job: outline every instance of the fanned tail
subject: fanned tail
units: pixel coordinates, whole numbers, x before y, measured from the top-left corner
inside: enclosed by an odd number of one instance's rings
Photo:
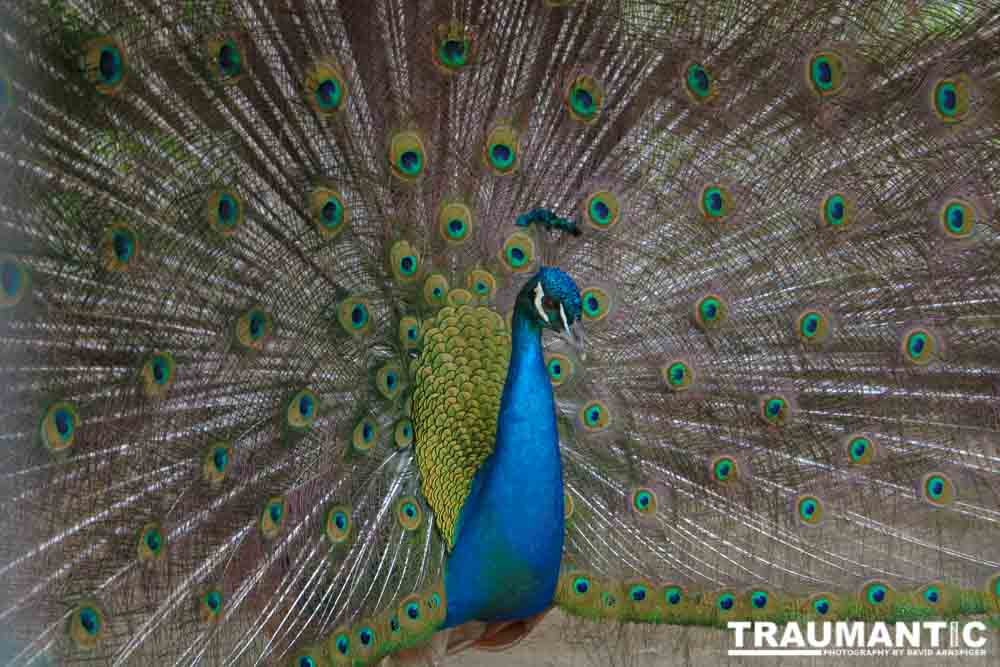
[[[437,2],[188,1],[53,2],[0,5],[0,135],[2,251],[0,461],[0,620],[13,664],[100,662],[371,664],[390,653],[425,648],[448,611],[441,575],[447,548],[418,476],[412,407],[427,332],[437,325],[435,368],[448,365],[448,317],[462,306],[484,306],[507,317],[520,284],[543,264],[567,270],[582,289],[585,341],[546,337],[547,365],[557,399],[568,521],[564,569],[555,603],[590,619],[715,624],[736,618],[908,618],[996,613],[1000,599],[998,245],[997,3],[786,2],[778,4],[536,1],[459,5]],[[456,414],[480,397],[475,376],[443,390]],[[471,627],[465,641],[504,646],[531,627],[528,622],[478,636]]]

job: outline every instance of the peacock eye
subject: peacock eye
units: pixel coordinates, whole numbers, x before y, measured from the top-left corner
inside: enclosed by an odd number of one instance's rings
[[[545,296],[542,301],[544,308],[548,310],[558,310],[558,302],[553,298],[549,296]]]

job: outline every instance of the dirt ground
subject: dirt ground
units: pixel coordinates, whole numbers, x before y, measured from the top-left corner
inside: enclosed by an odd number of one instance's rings
[[[846,665],[865,665],[869,667],[957,667],[1000,666],[1000,632],[993,632],[986,646],[989,655],[982,657],[829,657],[813,658],[791,657],[729,657],[726,652],[732,645],[729,631],[671,626],[655,627],[627,626],[615,629],[567,618],[555,610],[522,643],[503,653],[469,651],[437,664],[447,667],[726,667],[839,667]]]

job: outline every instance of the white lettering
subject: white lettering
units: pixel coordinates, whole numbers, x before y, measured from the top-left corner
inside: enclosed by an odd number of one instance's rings
[[[808,646],[822,648],[828,646],[832,640],[832,624],[829,622],[823,622],[821,625],[823,631],[822,638],[817,638],[815,631],[817,624],[813,622],[808,622],[807,628]]]
[[[885,623],[883,622],[876,622],[871,633],[868,638],[867,647],[872,648],[878,644],[886,648],[892,648],[892,639]]]
[[[940,647],[941,641],[941,631],[947,627],[947,622],[941,621],[929,621],[922,624],[931,632],[931,647],[936,648]]]
[[[966,623],[962,629],[962,635],[963,645],[973,648],[982,648],[987,642],[987,637],[981,637],[977,639],[972,639],[972,630],[982,633],[986,631],[986,625],[978,621]]]
[[[759,622],[754,624],[754,646],[760,648],[763,644],[762,640],[766,640],[768,646],[774,648],[778,646],[776,639],[777,625],[771,622]]]
[[[744,647],[744,631],[748,629],[752,626],[752,622],[742,621],[737,622],[732,621],[727,623],[728,628],[735,631],[736,633],[735,639],[737,647]]]
[[[805,648],[806,645],[800,629],[798,623],[793,622],[787,624],[781,639],[781,646],[785,648]],[[809,625],[813,625],[811,622]]]
[[[916,648],[920,646],[920,642],[921,632],[919,623],[915,622],[908,625],[902,622],[896,622],[896,648],[902,648],[906,642],[911,647]]]
[[[864,632],[864,625],[861,621],[852,623],[842,622],[836,625],[836,645],[839,647],[859,647],[863,646]]]

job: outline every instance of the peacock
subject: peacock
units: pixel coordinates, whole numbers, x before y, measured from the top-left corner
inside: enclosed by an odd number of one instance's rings
[[[468,648],[501,650],[518,642],[554,607],[592,623],[725,627],[729,621],[956,619],[1000,614],[1000,4],[995,0],[791,0],[751,3],[728,0],[3,0],[0,4],[0,435],[0,656],[5,664],[278,664],[299,667],[422,664]]]

